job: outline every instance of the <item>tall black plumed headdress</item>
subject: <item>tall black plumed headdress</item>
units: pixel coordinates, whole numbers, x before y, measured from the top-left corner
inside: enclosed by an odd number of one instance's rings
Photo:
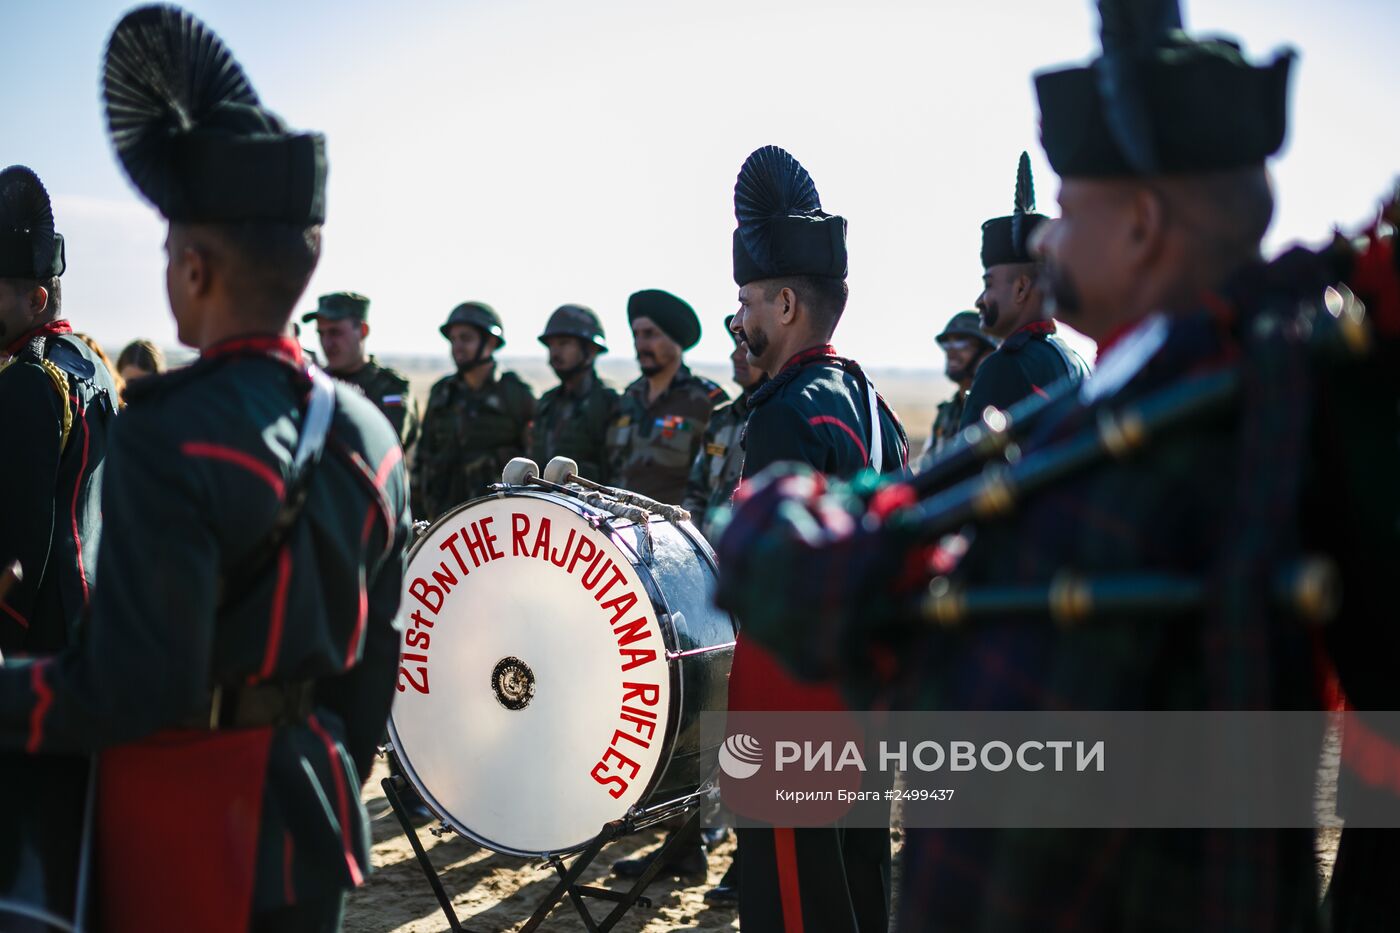
[[[63,237],[55,231],[55,224],[49,195],[38,176],[28,167],[16,165],[0,171],[0,278],[41,279],[62,275],[66,266]]]
[[[1249,64],[1236,41],[1224,38],[1194,39],[1185,33],[1178,0],[1099,0],[1102,54],[1089,65],[1040,73],[1035,80],[1041,110],[1042,142],[1051,165],[1062,177],[1113,177],[1203,173],[1260,165],[1281,147],[1286,131],[1288,77],[1294,54],[1287,49],[1262,67]]]
[[[753,152],[745,161],[736,180],[734,199],[737,227],[733,236],[734,279],[741,286],[762,279],[804,275],[843,278],[847,275],[846,219],[823,212],[813,178],[791,154],[776,146],[766,146]]]
[[[1028,153],[1023,151],[1019,158],[1012,214],[991,219],[983,223],[981,257],[984,269],[1001,264],[1030,262],[1029,242],[1031,235],[1039,224],[1047,219],[1044,215],[1035,212],[1034,186]]]
[[[139,192],[171,221],[200,222],[276,221],[308,225],[323,222],[326,161],[323,135],[292,132],[276,114],[264,109],[248,78],[223,41],[199,19],[175,5],[150,5],[135,9],[122,18],[108,40],[102,82],[109,131],[119,162]]]

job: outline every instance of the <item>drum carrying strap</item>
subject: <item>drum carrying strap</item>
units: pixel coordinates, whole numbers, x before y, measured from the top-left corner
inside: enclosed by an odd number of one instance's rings
[[[318,367],[310,366],[308,371],[312,384],[302,429],[294,456],[285,497],[267,533],[239,567],[228,574],[222,582],[221,603],[230,598],[237,600],[250,591],[255,580],[263,575],[285,543],[303,508],[309,491],[311,477],[324,449],[335,409],[335,392],[333,380]]]

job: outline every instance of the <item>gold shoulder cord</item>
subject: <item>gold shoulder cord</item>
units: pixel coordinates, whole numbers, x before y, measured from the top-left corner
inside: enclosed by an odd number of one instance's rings
[[[61,451],[65,450],[71,433],[73,418],[72,406],[69,394],[69,380],[67,374],[55,364],[47,359],[41,359],[39,363],[51,380],[60,399],[62,414]],[[15,361],[16,357],[11,357],[0,362],[1,373]]]

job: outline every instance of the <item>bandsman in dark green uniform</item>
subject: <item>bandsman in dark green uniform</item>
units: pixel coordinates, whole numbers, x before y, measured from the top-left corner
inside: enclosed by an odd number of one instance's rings
[[[1275,205],[1265,162],[1284,142],[1292,51],[1256,65],[1233,40],[1187,35],[1174,1],[1102,0],[1104,53],[1092,62],[1037,75],[1043,147],[1060,178],[1062,216],[1040,243],[1059,316],[1099,343],[1099,366],[1083,384],[1056,396],[1018,438],[1019,460],[922,500],[908,484],[817,494],[789,475],[758,479],[721,538],[721,603],[742,617],[745,635],[767,645],[807,679],[839,677],[855,692],[879,691],[899,708],[945,710],[1293,710],[1318,708],[1316,631],[1272,596],[1267,581],[1304,554],[1324,555],[1337,565],[1344,597],[1324,636],[1356,708],[1395,709],[1393,581],[1400,564],[1400,499],[1395,483],[1400,386],[1394,362],[1400,323],[1394,241],[1376,229],[1355,264],[1297,248],[1265,264],[1260,247]],[[903,855],[900,930],[1016,933],[1057,929],[1120,931],[1318,931],[1314,835],[1309,828],[908,830]],[[1091,582],[1166,578],[1200,582],[1204,604],[1188,612],[1076,613],[1047,598],[1040,608],[918,621],[934,573],[959,605],[1061,587],[1067,573]],[[1333,929],[1376,931],[1395,927],[1395,849],[1379,834],[1338,855]],[[1222,381],[1240,390],[1165,429],[1152,426],[1149,403],[1200,397]],[[1400,811],[1389,764],[1357,768],[1358,791],[1390,797],[1390,815]],[[1347,284],[1367,302],[1366,325],[1323,298],[1328,284]],[[1400,753],[1394,738],[1368,736],[1358,760],[1393,762]],[[955,499],[986,493],[969,528]],[[941,545],[946,533],[965,529],[963,556]],[[1063,457],[1088,443],[1097,455],[1071,464]],[[1136,417],[1131,439],[1114,430]]]
[[[62,310],[60,278],[66,267],[64,238],[55,229],[49,197],[37,176],[28,168],[16,166],[0,171],[0,436],[6,453],[0,457],[0,497],[4,518],[0,522],[0,564],[20,560],[24,577],[0,602],[0,652],[51,652],[67,645],[87,604],[95,575],[101,527],[100,497],[109,430],[119,399],[109,370],[73,331]]]
[[[823,212],[815,186],[805,169],[786,151],[770,145],[751,154],[739,173],[735,190],[736,231],[733,236],[733,262],[740,307],[730,327],[746,347],[749,365],[772,376],[752,397],[744,441],[743,478],[748,479],[774,463],[796,462],[834,478],[850,478],[863,471],[898,472],[907,467],[908,445],[903,427],[856,362],[839,356],[830,342],[847,304],[846,220]],[[740,921],[744,929],[802,929],[804,920],[830,933],[867,933],[888,929],[891,855],[888,830],[835,827],[740,829]],[[744,711],[809,711],[843,708],[836,686],[800,684],[765,649],[746,637],[742,614],[729,685],[729,709]],[[795,904],[785,894],[797,892]]]
[[[983,331],[976,311],[964,311],[954,315],[936,339],[946,356],[945,376],[956,385],[953,397],[939,404],[929,437],[920,458],[921,465],[928,463],[959,432],[968,394],[979,367],[989,354],[997,349],[998,341]]]
[[[201,353],[196,363],[133,383],[113,432],[103,492],[105,528],[90,616],[78,642],[60,654],[0,667],[0,746],[35,753],[98,753],[94,925],[108,931],[339,930],[345,890],[361,883],[370,870],[368,822],[360,798],[394,694],[400,636],[394,627],[410,525],[401,447],[388,423],[361,393],[309,367],[285,329],[318,259],[327,167],[324,136],[293,131],[263,106],[226,46],[199,21],[174,6],[147,6],[123,17],[106,47],[103,86],[108,126],[118,158],[136,189],[168,219],[166,286],[180,341]]]
[[[535,413],[535,399],[529,387],[510,370],[497,377],[494,355],[505,343],[501,319],[492,307],[474,300],[455,307],[439,331],[449,341],[456,372],[438,381],[432,388],[424,414],[420,443],[413,466],[414,517],[431,521],[458,504],[486,493],[489,485],[500,482],[502,468],[512,458],[525,455],[529,425]]]
[[[371,301],[365,296],[349,292],[338,292],[319,297],[317,310],[302,315],[302,322],[316,323],[326,369],[331,375],[360,389],[388,419],[398,435],[406,457],[410,457],[419,432],[420,416],[418,405],[411,392],[409,380],[391,368],[382,366],[364,348],[370,329],[366,320]]]
[[[716,383],[692,373],[684,363],[683,354],[700,340],[702,326],[690,305],[668,292],[653,289],[636,292],[629,298],[628,311],[641,377],[628,386],[620,400],[619,415],[608,433],[608,448],[614,484],[665,503],[679,504],[684,497],[691,465],[703,442],[704,433],[716,406],[728,400],[727,393]]]
[[[50,198],[35,173],[17,165],[0,172],[0,451],[0,566],[19,560],[23,577],[0,597],[0,654],[43,653],[61,650],[75,637],[95,584],[102,527],[100,501],[110,434],[120,397],[110,372],[94,351],[74,333],[62,310],[60,277],[66,269],[64,237],[55,231]],[[73,907],[88,766],[84,759],[67,757],[19,758],[16,752],[0,752],[0,795],[13,804],[0,819],[0,899],[15,900],[67,916]],[[47,869],[41,877],[33,870],[37,861]]]
[[[567,456],[578,464],[580,475],[600,483],[610,483],[606,442],[608,430],[617,417],[618,393],[599,379],[594,367],[597,356],[608,351],[604,330],[596,314],[590,308],[567,303],[554,311],[539,339],[549,350],[549,364],[561,383],[541,396],[531,428],[530,458],[542,466],[555,456]]]
[[[981,362],[964,406],[961,421],[963,428],[979,420],[987,406],[1007,409],[1031,395],[1046,397],[1051,386],[1065,378],[1078,383],[1090,370],[1080,356],[1057,335],[1055,322],[1048,317],[1037,263],[1029,251],[1030,238],[1047,217],[1035,212],[1035,200],[1028,155],[1023,152],[1019,164],[1013,214],[985,221],[982,228],[983,291],[976,302],[984,332],[1001,341],[998,349]]]
[[[730,502],[741,478],[744,459],[742,433],[748,419],[750,399],[765,381],[764,373],[749,363],[747,349],[731,329],[734,314],[725,318],[724,326],[734,339],[735,348],[731,355],[733,379],[742,391],[738,398],[716,410],[705,433],[702,447],[693,464],[683,505],[691,514],[692,521],[708,539],[713,529],[713,521],[719,509]]]

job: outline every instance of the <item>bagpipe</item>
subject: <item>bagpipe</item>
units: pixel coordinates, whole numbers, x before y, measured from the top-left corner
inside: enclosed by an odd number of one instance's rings
[[[1246,391],[1280,354],[1300,359],[1314,381],[1337,381],[1331,377],[1366,369],[1383,373],[1378,383],[1395,395],[1400,340],[1400,271],[1392,234],[1400,215],[1400,189],[1381,214],[1392,230],[1384,232],[1380,220],[1360,238],[1338,237],[1317,252],[1298,247],[1236,278],[1224,294],[1239,312],[1234,323],[1239,350],[1230,359],[1120,403],[1111,394],[1088,405],[1076,404],[1081,386],[1063,384],[1006,411],[988,409],[924,470],[868,494],[867,504],[909,541],[931,545],[969,526],[1011,515],[1025,499],[1104,463],[1150,455],[1154,446],[1224,418],[1248,419]],[[1211,597],[1206,581],[1167,574],[1140,573],[1107,577],[1084,577],[1065,572],[1046,585],[962,587],[950,576],[933,576],[910,612],[922,624],[953,628],[985,618],[1049,617],[1062,627],[1121,617],[1199,612]],[[1341,601],[1340,569],[1329,555],[1299,553],[1270,559],[1266,600],[1275,608],[1313,625],[1324,625],[1336,615]],[[1073,408],[1079,411],[1072,431],[1044,430]],[[1364,384],[1374,391],[1377,378]]]

